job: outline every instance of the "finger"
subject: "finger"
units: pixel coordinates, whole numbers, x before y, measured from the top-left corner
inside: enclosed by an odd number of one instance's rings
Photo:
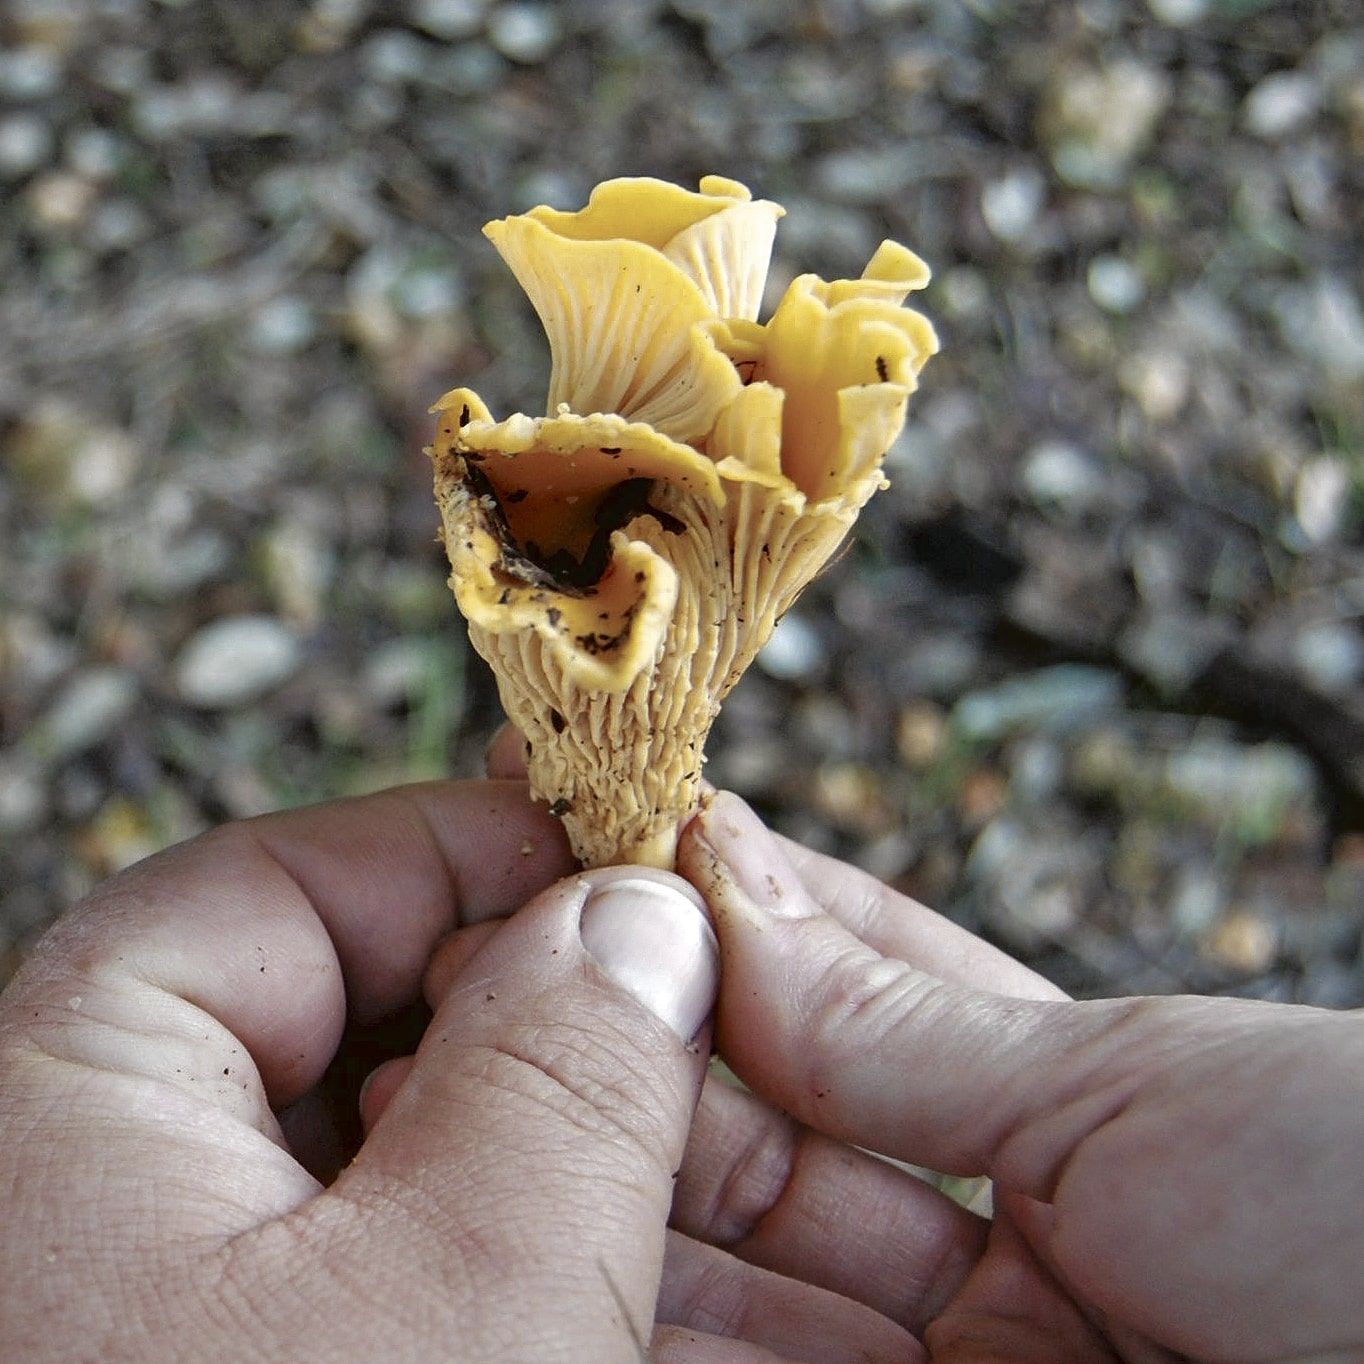
[[[933,1359],[944,1364],[987,1364],[1006,1359],[1012,1364],[1117,1364],[1119,1358],[1033,1253],[1005,1211],[999,1211],[991,1227],[988,1254],[983,1257],[954,1300],[924,1332]]]
[[[73,1146],[60,1174],[71,1199],[123,1149],[145,1161],[148,1144],[130,1135],[157,1115],[156,1140],[173,1160],[230,1189],[242,1181],[241,1152],[222,1136],[224,1121],[257,1156],[254,1204],[245,1192],[221,1208],[228,1230],[285,1210],[315,1192],[316,1184],[281,1156],[284,1138],[272,1110],[292,1103],[316,1084],[334,1055],[348,1013],[373,1020],[416,998],[432,945],[457,924],[506,914],[573,864],[561,828],[514,783],[431,783],[224,827],[140,864],[105,886],[42,940],[0,1001],[0,1073],[21,1066],[26,1085],[11,1094],[28,1141],[44,1144],[60,1124],[63,1137],[92,1144],[89,1154]],[[117,1112],[130,1140],[114,1142],[108,1113]]]
[[[654,1330],[648,1357],[652,1364],[797,1364],[791,1357],[778,1354],[759,1345],[729,1337],[711,1334],[693,1328],[670,1325],[657,1325]]]
[[[956,1293],[984,1248],[986,1224],[920,1179],[881,1160],[805,1128],[755,1096],[708,1079],[695,1117],[674,1198],[672,1222],[679,1231],[776,1273],[820,1287],[863,1304],[917,1334]]]
[[[1066,999],[1063,991],[1014,959],[943,916],[892,889],[865,872],[779,836],[778,841],[810,896],[831,916],[878,953],[905,961],[940,979],[1019,998]]]
[[[618,1358],[633,1337],[646,1341],[661,1270],[667,1210],[709,1048],[708,1024],[718,973],[717,945],[698,896],[678,877],[645,869],[615,868],[580,874],[545,891],[504,923],[451,983],[408,1073],[353,1162],[328,1193],[306,1210],[341,1248],[360,1246],[366,1263],[382,1263],[420,1297],[446,1302],[456,1289],[480,1302],[515,1274],[519,1293],[536,1308],[505,1328],[519,1334],[507,1357],[536,1358],[547,1331],[585,1342],[581,1358]]]
[[[414,1056],[403,1056],[386,1062],[372,1070],[362,1085],[358,1100],[359,1113],[363,1132],[367,1135],[377,1123],[402,1084],[411,1072],[415,1060]]]
[[[473,957],[498,931],[503,920],[486,920],[457,930],[442,940],[435,949],[423,979],[423,995],[433,1009],[447,994],[458,976]]]
[[[529,751],[529,743],[510,721],[506,721],[498,729],[489,743],[485,752],[485,764],[488,777],[492,779],[509,779],[525,781]]]
[[[721,792],[688,828],[679,846],[678,866],[704,893],[715,917],[726,965],[716,1031],[722,1053],[748,1085],[814,1128],[841,1139],[950,1174],[991,1174],[1036,1197],[1046,1198],[1062,1161],[1084,1134],[1113,1114],[1132,1093],[1140,1064],[1112,1065],[1124,1043],[1118,1023],[1134,1009],[1130,1002],[1081,1004],[1013,999],[945,982],[896,958],[885,957],[853,936],[814,902],[780,845],[739,798]]]
[[[54,991],[50,978],[78,955],[83,966],[109,959],[115,984],[138,977],[199,1006],[247,1045],[275,1102],[285,1103],[312,1085],[334,1049],[344,998],[354,1016],[381,1017],[414,998],[435,941],[458,925],[505,915],[573,866],[561,828],[514,783],[466,782],[421,785],[228,825],[141,864],[106,886],[38,946],[33,976],[48,982],[39,993],[69,998],[64,985]]]
[[[664,1274],[657,1306],[658,1321],[732,1337],[811,1364],[907,1364],[926,1359],[923,1349],[904,1329],[863,1305],[822,1288],[787,1277],[736,1258],[715,1247],[673,1232],[668,1238]]]

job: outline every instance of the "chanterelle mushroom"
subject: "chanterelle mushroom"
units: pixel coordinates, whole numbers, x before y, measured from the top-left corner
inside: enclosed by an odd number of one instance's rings
[[[833,552],[872,493],[884,484],[880,463],[903,424],[907,398],[937,342],[928,320],[901,304],[928,281],[927,267],[905,247],[884,241],[858,280],[794,279],[766,325],[757,319],[780,207],[713,175],[694,193],[648,177],[605,181],[577,213],[540,208],[489,224],[485,231],[528,294],[549,337],[553,365],[546,416],[494,420],[475,392],[456,388],[436,404],[435,483],[454,591],[474,645],[495,671],[504,709],[528,740],[531,790],[563,818],[576,855],[587,865],[632,862],[671,867],[678,829],[697,805],[705,740],[721,703],[781,616]]]

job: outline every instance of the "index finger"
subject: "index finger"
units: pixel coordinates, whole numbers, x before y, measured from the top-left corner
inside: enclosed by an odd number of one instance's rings
[[[876,952],[908,963],[941,980],[1016,998],[1060,1001],[1069,997],[1054,984],[956,923],[857,868],[777,835],[778,841],[808,893],[823,910]]]

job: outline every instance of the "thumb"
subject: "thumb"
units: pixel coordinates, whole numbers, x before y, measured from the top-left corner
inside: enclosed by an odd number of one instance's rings
[[[637,1360],[652,1328],[673,1182],[704,1073],[718,972],[718,949],[700,898],[687,883],[667,873],[635,867],[588,871],[546,890],[504,924],[465,966],[439,1005],[409,1074],[332,1193],[362,1210],[367,1263],[384,1263],[403,1283],[406,1300],[423,1280],[432,1288],[433,1308],[460,1320],[461,1348],[483,1358]],[[475,1349],[469,1323],[487,1343]]]
[[[722,791],[683,834],[677,865],[708,898],[720,936],[726,971],[716,1020],[718,1049],[740,1077],[758,1092],[809,1125],[837,1138],[949,1174],[991,1175],[1037,1198],[1048,1198],[1060,1164],[1084,1135],[1122,1106],[1141,1073],[1140,1052],[1157,1048],[1160,1041],[1124,1024],[1133,1012],[1131,1001],[1090,1002],[1008,997],[945,980],[868,946],[821,907],[841,898],[838,886],[803,881],[777,839],[740,799]],[[837,876],[837,864],[825,864],[813,875]]]

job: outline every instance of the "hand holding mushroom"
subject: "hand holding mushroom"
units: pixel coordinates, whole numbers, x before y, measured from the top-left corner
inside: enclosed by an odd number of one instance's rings
[[[576,856],[589,867],[625,861],[672,867],[678,830],[697,806],[706,738],[721,703],[782,615],[833,552],[883,477],[880,464],[902,424],[918,372],[938,345],[927,319],[901,304],[929,278],[923,262],[893,241],[882,243],[859,280],[794,279],[767,324],[757,322],[780,207],[713,175],[695,193],[652,179],[619,179],[600,184],[578,213],[543,208],[492,223],[485,230],[528,294],[548,334],[553,364],[546,416],[494,420],[475,392],[458,388],[441,398],[433,460],[451,583],[474,645],[494,668],[504,709],[528,740],[531,789],[563,818]]]

